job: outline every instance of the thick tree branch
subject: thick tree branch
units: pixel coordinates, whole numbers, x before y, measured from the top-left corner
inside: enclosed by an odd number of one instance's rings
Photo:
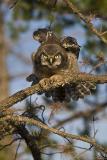
[[[16,125],[17,131],[17,133],[21,135],[21,136],[25,141],[27,145],[31,152],[34,159],[35,160],[41,160],[41,155],[40,150],[37,144],[35,137],[31,135],[30,134],[27,129],[26,129],[24,125]]]
[[[73,12],[75,14],[86,23],[89,29],[96,35],[98,36],[96,37],[99,37],[106,45],[107,43],[107,39],[104,38],[104,34],[98,31],[93,25],[90,20],[90,19],[83,15],[77,7],[69,0],[64,0],[65,2],[68,6]]]
[[[99,83],[99,84],[103,83],[107,83],[107,75],[98,75],[100,76],[94,75],[83,73],[64,73],[66,74],[62,73],[64,74],[59,77],[61,78],[55,78],[56,75],[52,76],[53,77],[43,79],[37,84],[31,87],[29,87],[16,93],[9,97],[5,99],[0,102],[0,111],[2,111],[10,107],[18,102],[22,101],[23,100],[29,96],[35,93],[48,91],[49,90],[60,86],[64,86],[66,84],[70,84],[75,83],[77,84],[83,81],[87,81],[87,82],[89,81],[95,83]]]
[[[18,122],[23,124],[24,123],[31,125],[35,125],[48,131],[52,132],[61,136],[65,138],[68,138],[78,140],[83,141],[90,144],[94,147],[96,148],[96,150],[102,153],[103,153],[107,154],[107,148],[104,147],[96,143],[96,140],[87,136],[80,136],[67,133],[54,128],[51,128],[44,124],[39,121],[35,120],[31,118],[19,116],[15,116],[17,115],[13,116],[7,115],[6,117],[0,118],[0,122],[8,121],[17,123]]]

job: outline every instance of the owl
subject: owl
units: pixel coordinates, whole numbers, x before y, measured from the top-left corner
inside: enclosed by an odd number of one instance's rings
[[[42,44],[41,45],[38,49],[36,53],[35,51],[32,56],[33,68],[33,74],[27,77],[27,81],[33,81],[32,85],[36,84],[37,83],[42,79],[44,78],[48,78],[54,75],[59,75],[64,72],[64,73],[68,72],[75,73],[73,72],[79,73],[78,60],[78,56],[80,48],[80,47],[75,39],[71,37],[67,37],[61,41],[56,37],[54,33],[51,32],[51,35],[46,29],[46,33],[43,37],[39,35],[38,41]],[[94,89],[95,91],[95,86],[93,83],[87,82],[80,82],[79,84],[77,83],[69,84],[53,89],[50,90],[44,93],[48,97],[52,97],[52,98],[55,102],[59,101],[61,102],[66,101],[70,101],[71,99],[76,100],[77,100],[80,98],[84,98],[84,96],[89,95]],[[39,34],[41,34],[41,29],[40,32]],[[37,34],[36,32],[35,36]],[[35,38],[36,39],[37,41],[37,38]],[[71,54],[68,53],[70,52]]]

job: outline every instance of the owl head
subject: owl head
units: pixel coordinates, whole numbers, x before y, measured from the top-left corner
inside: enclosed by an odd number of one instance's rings
[[[67,56],[64,49],[60,46],[57,44],[46,44],[44,45],[39,47],[38,51],[37,51],[36,55],[32,55],[34,56],[33,57],[33,62],[35,57],[36,56],[36,59],[38,59],[38,62],[36,63],[38,63],[42,66],[46,67],[50,69],[55,69],[60,68],[66,65],[64,64],[67,64]]]

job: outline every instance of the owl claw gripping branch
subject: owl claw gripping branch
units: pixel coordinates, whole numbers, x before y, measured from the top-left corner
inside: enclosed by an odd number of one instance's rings
[[[78,60],[79,53],[80,49],[80,47],[77,42],[75,38],[71,37],[67,37],[62,40],[58,39],[56,35],[51,30],[44,28],[43,29],[39,29],[33,33],[33,38],[38,41],[39,41],[41,45],[40,46],[37,51],[38,52],[34,52],[32,56],[33,68],[33,74],[32,74],[27,77],[27,81],[32,82],[32,85],[36,84],[44,78],[54,77],[54,75],[57,77],[56,75],[60,75],[60,77],[62,73],[79,73]],[[81,83],[67,84],[54,89],[48,90],[50,91],[45,92],[45,96],[50,97],[52,97],[53,101],[59,101],[61,102],[66,101],[70,101],[71,99],[76,100],[80,99],[78,98],[83,98],[87,95],[91,94],[91,92],[95,90],[95,86],[93,83],[87,82],[79,82]]]

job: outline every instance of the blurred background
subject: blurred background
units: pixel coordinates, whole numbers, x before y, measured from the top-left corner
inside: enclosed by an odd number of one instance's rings
[[[63,1],[59,0],[55,5],[55,0],[45,0],[47,1],[39,0],[21,0],[17,1],[11,0],[1,0],[0,3],[0,101],[8,96],[9,96],[18,91],[30,86],[31,84],[26,81],[27,76],[32,73],[32,65],[31,56],[32,52],[37,50],[39,43],[33,39],[32,35],[34,31],[40,28],[48,28],[51,24],[51,27],[59,37],[70,36],[75,37],[81,48],[79,57],[78,62],[80,70],[87,73],[98,74],[107,74],[107,66],[106,62],[107,56],[106,57],[107,46],[98,38],[94,34],[90,32],[85,23],[72,13],[72,12],[66,5]],[[77,101],[72,101],[68,104],[54,104],[50,99],[46,99],[43,94],[42,96],[36,94],[20,103],[13,106],[16,108],[18,114],[23,113],[24,110],[32,104],[35,108],[42,105],[45,107],[44,112],[39,109],[35,111],[39,118],[45,118],[45,123],[53,127],[56,127],[63,131],[65,131],[74,134],[83,135],[87,135],[96,139],[100,144],[107,145],[107,84],[96,85],[98,86],[94,94],[86,97]],[[79,141],[70,141],[68,140],[48,132],[43,132],[43,134],[38,141],[38,146],[42,147],[42,159],[45,160],[51,159],[54,160],[78,160],[76,159],[85,160],[97,160],[98,157],[102,157],[101,154],[96,152],[93,148],[89,150],[90,145]],[[105,31],[107,28],[107,1],[105,0],[99,1],[101,0],[71,0],[80,10],[83,14],[92,19],[93,25],[100,31]],[[17,142],[13,144],[0,152],[0,160],[5,160],[9,159],[14,160],[15,155],[17,147],[19,143]],[[17,160],[33,160],[32,156],[23,140],[18,150]],[[37,128],[32,126],[27,126],[30,133],[33,134],[38,134],[41,130]],[[6,144],[11,141],[9,139],[14,139],[14,135],[10,137],[6,137],[0,144]],[[103,63],[102,65],[97,65]],[[86,114],[81,114],[84,112]],[[107,37],[107,34],[104,35]]]

